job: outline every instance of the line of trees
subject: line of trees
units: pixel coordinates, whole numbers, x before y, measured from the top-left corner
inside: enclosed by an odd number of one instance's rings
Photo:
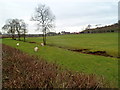
[[[19,19],[7,19],[5,25],[1,28],[4,30],[13,37],[10,37],[14,40],[16,40],[16,33],[18,36],[18,40],[22,40],[20,39],[22,35],[24,37],[24,41],[25,41],[25,37],[27,32],[27,24],[23,21],[25,20]]]
[[[39,4],[37,8],[35,8],[35,10],[34,14],[31,18],[31,21],[35,21],[39,22],[37,23],[37,27],[38,25],[37,30],[39,30],[43,32],[43,41],[44,45],[46,45],[46,41],[47,33],[51,30],[49,29],[53,29],[55,27],[54,23],[55,17],[53,13],[52,12],[49,7],[43,4]],[[7,31],[7,33],[9,33],[12,37],[13,40],[17,40],[16,39],[15,35],[17,34],[18,38],[19,41],[22,34],[24,36],[24,40],[25,42],[25,38],[27,31],[27,24],[23,21],[25,20],[19,19],[9,19],[5,22],[7,23],[2,27],[2,29]]]

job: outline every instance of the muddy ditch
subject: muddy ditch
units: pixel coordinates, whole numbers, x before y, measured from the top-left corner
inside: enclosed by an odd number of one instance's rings
[[[27,42],[30,43],[37,43],[35,42]]]
[[[97,55],[109,57],[114,57],[112,56],[106,53],[108,52],[104,51],[91,51],[88,49],[68,49],[68,50],[76,52],[88,54]]]
[[[64,49],[75,52],[87,54],[96,55],[108,57],[120,58],[120,57],[117,57],[110,55],[105,51],[92,51],[89,49],[70,49],[63,47],[52,45],[47,45],[49,46],[56,47]]]

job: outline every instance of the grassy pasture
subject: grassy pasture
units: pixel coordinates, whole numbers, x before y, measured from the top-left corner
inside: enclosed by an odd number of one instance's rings
[[[3,40],[2,44],[3,43],[10,46],[20,49],[22,51],[27,53],[31,55],[35,55],[41,57],[39,58],[44,58],[46,60],[51,62],[55,62],[60,65],[64,68],[65,68],[75,71],[82,72],[86,73],[91,74],[101,75],[105,77],[105,79],[110,81],[113,86],[117,86],[118,76],[118,60],[115,58],[113,58],[101,56],[90,55],[79,53],[74,52],[66,50],[60,48],[47,46],[43,47],[41,47],[41,46],[37,44],[33,44],[25,42],[18,41],[13,40],[9,39],[3,39]],[[27,40],[32,41],[41,42],[42,38],[41,37],[39,41],[39,38],[31,38]],[[33,48],[36,46],[38,46],[40,48],[38,52],[34,52]],[[16,45],[17,42],[21,43],[20,44],[20,45],[18,48]],[[52,39],[53,37],[49,37],[48,43],[50,43],[50,38]],[[59,37],[60,39],[60,36],[55,36],[55,37]],[[61,38],[65,37],[65,36],[61,36]],[[66,36],[67,38],[68,36],[68,35]]]
[[[60,47],[75,49],[89,49],[93,51],[105,51],[110,55],[117,57],[118,55],[118,33],[103,33],[99,34],[100,33],[96,34],[86,34],[72,35],[68,35],[56,36],[48,37],[47,40],[47,44],[54,45]],[[34,41],[39,43],[42,42],[42,38],[40,37],[36,38],[29,38],[26,40],[30,41]]]

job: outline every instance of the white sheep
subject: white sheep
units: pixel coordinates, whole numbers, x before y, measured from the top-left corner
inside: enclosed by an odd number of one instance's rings
[[[36,53],[38,51],[38,47],[35,47],[34,50]]]
[[[21,44],[17,43],[16,45],[19,46]]]
[[[44,46],[44,43],[41,43],[41,46]]]

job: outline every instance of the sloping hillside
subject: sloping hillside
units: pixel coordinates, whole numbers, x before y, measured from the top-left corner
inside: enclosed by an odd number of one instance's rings
[[[102,27],[98,27],[93,29],[87,29],[81,32],[82,33],[103,33],[114,32],[118,32],[119,28],[118,27],[118,23],[115,23],[115,24]]]

